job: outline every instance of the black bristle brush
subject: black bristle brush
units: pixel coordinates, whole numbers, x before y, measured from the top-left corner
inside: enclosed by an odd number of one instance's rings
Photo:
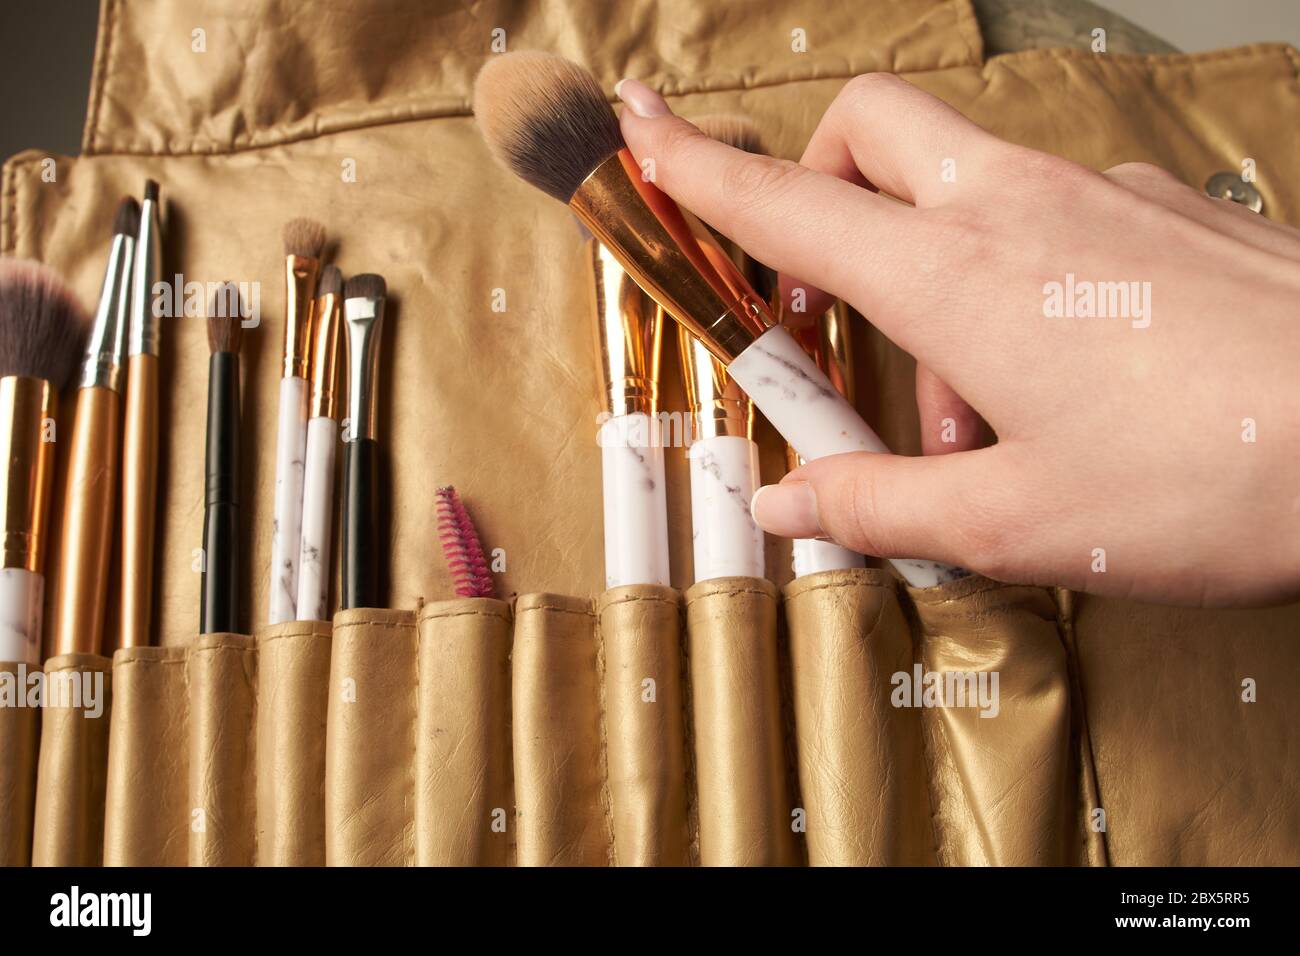
[[[208,337],[210,350],[207,428],[204,533],[203,537],[204,563],[202,582],[200,634],[237,631],[239,596],[239,480],[240,358],[242,308],[238,287],[233,283],[225,283],[213,294],[208,313]]]

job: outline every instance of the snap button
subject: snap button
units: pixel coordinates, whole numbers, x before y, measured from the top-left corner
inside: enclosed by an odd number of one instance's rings
[[[1210,177],[1205,186],[1206,194],[1212,197],[1227,199],[1249,208],[1256,213],[1261,212],[1263,204],[1262,196],[1252,183],[1244,181],[1239,174],[1230,172],[1219,172]]]

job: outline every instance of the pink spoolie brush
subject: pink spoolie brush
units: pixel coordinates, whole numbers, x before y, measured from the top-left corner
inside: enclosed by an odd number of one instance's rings
[[[436,511],[439,537],[453,580],[455,593],[459,597],[494,597],[493,580],[486,561],[478,533],[466,509],[454,487],[446,486],[437,489]]]

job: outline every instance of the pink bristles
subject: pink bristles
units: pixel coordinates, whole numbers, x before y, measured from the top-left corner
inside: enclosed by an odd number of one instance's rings
[[[455,593],[459,597],[492,597],[494,593],[493,579],[486,562],[479,536],[467,511],[454,487],[447,486],[437,489],[436,513],[439,537],[452,576]]]

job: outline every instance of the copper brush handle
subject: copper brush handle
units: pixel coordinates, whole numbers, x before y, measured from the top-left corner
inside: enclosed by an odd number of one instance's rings
[[[122,490],[120,647],[136,647],[149,645],[153,591],[156,518],[157,510],[159,359],[150,353],[129,356],[126,390],[123,441],[123,485]]]
[[[112,539],[120,428],[120,396],[108,387],[90,386],[77,391],[65,505],[53,646],[54,654],[85,653],[101,653]]]

